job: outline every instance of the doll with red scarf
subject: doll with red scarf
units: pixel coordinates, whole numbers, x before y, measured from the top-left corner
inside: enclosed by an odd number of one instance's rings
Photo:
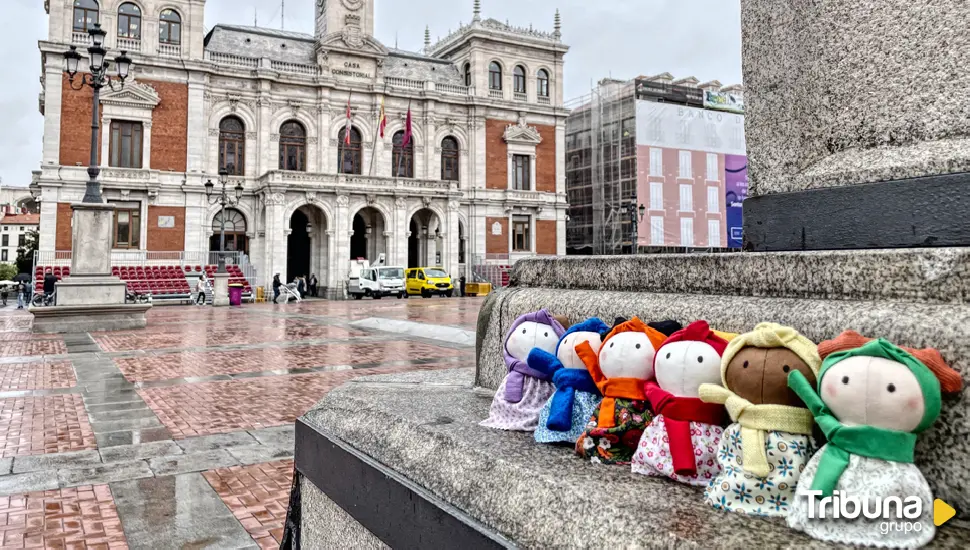
[[[582,457],[594,463],[611,464],[629,464],[645,427],[652,417],[644,390],[644,382],[653,379],[653,364],[656,351],[666,339],[666,335],[635,317],[630,320],[616,325],[603,341],[597,355],[588,342],[583,342],[576,347],[576,352],[586,365],[596,385],[604,397],[576,443],[575,450]]]
[[[711,331],[707,322],[698,321],[667,338],[655,357],[654,370],[656,379],[645,382],[645,394],[654,414],[652,421],[645,429],[632,462],[632,471],[649,476],[666,477],[694,486],[706,486],[721,470],[716,456],[727,415],[723,405],[705,403],[699,399],[699,386],[705,383],[719,383],[721,356],[729,343]]]

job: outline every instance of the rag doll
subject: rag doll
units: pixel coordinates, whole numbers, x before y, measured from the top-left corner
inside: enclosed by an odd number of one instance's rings
[[[546,309],[520,316],[514,323],[507,334],[504,346],[504,359],[509,372],[498,389],[491,405],[489,418],[481,422],[482,426],[504,430],[533,431],[538,424],[540,410],[553,394],[555,390],[550,375],[530,368],[526,361],[534,347],[553,354],[565,329]]]
[[[798,396],[787,387],[788,374],[797,370],[813,382],[821,364],[816,345],[793,329],[772,323],[761,323],[754,330],[732,340],[724,352],[721,363],[721,380],[723,385],[701,384],[699,395],[703,402],[725,404],[732,422],[722,435],[717,457],[722,472],[709,483],[705,492],[705,499],[716,508],[753,515],[783,517],[788,515],[798,478],[815,449],[812,433],[814,422],[812,415]]]
[[[680,482],[697,486],[706,486],[720,471],[717,452],[727,415],[723,405],[703,402],[698,398],[700,385],[706,383],[716,384],[720,381],[721,359],[728,342],[711,331],[706,321],[696,321],[667,339],[656,355],[654,366],[656,380],[645,382],[645,393],[654,415],[642,436],[632,462],[632,471],[651,476],[669,477]]]
[[[594,353],[598,353],[604,336],[610,331],[609,326],[596,317],[570,327],[559,342],[555,355],[540,349],[533,349],[527,360],[530,367],[551,376],[556,391],[540,412],[539,424],[535,432],[535,440],[540,443],[565,443],[574,444],[585,428],[586,423],[603,398],[586,366],[574,350],[578,344],[587,341]]]
[[[918,435],[930,427],[940,415],[941,391],[956,392],[963,386],[960,376],[946,365],[938,352],[932,349],[918,350],[898,347],[883,339],[869,341],[856,333],[849,332],[823,345],[830,354],[825,358],[816,386],[798,373],[789,374],[789,385],[807,404],[828,441],[810,460],[801,477],[788,519],[788,525],[817,539],[849,545],[910,548],[920,547],[930,542],[935,534],[932,491],[914,461],[914,449]],[[834,517],[831,504],[821,520],[820,499],[834,496],[842,499],[858,499],[857,505],[846,502],[846,511],[861,510],[856,518]],[[886,497],[897,497],[906,505],[908,499],[917,498],[922,502],[921,515],[916,519],[897,519],[896,504],[887,505]],[[885,530],[886,521],[914,524],[919,528]],[[889,509],[876,512],[876,504]]]
[[[587,341],[576,346],[576,353],[583,361],[604,398],[589,420],[575,447],[577,454],[594,463],[613,464],[629,464],[645,427],[652,418],[642,384],[653,378],[653,364],[656,351],[666,339],[665,335],[635,318],[616,325],[604,340],[598,355]]]

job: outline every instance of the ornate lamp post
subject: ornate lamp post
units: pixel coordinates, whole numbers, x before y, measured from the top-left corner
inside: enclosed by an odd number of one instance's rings
[[[220,204],[221,208],[220,213],[221,222],[220,239],[220,251],[217,270],[218,273],[226,273],[225,252],[225,210],[227,206],[235,206],[240,202],[244,189],[240,182],[234,188],[235,196],[230,196],[227,190],[228,178],[228,171],[224,168],[219,170],[219,179],[221,186],[221,190],[218,195],[213,195],[215,185],[210,179],[204,184],[207,199],[210,205]]]
[[[638,209],[635,199],[633,202],[628,203],[627,209],[631,223],[631,254],[635,254],[638,249],[638,226],[640,222],[642,222],[646,209],[644,205],[640,204]]]
[[[98,23],[89,32],[93,44],[88,49],[90,64],[90,74],[82,74],[79,82],[75,81],[82,56],[77,51],[76,46],[71,46],[69,51],[64,53],[65,67],[72,89],[79,92],[86,85],[93,89],[92,124],[90,158],[88,170],[89,179],[82,202],[87,203],[103,203],[98,179],[100,172],[98,165],[98,135],[100,124],[100,90],[106,86],[113,90],[122,89],[130,71],[132,60],[126,56],[126,51],[121,51],[121,55],[114,60],[120,85],[116,88],[109,74],[110,62],[106,60],[107,52],[103,46],[106,33]]]

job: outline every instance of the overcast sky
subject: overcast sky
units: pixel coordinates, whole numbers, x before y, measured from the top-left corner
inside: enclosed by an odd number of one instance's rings
[[[694,75],[702,81],[717,79],[726,84],[741,82],[739,0],[482,0],[482,15],[515,24],[552,31],[555,8],[561,9],[563,41],[571,47],[565,65],[567,99],[587,93],[592,82],[604,77],[631,78],[641,74],[671,73],[676,77]],[[47,37],[47,19],[42,0],[3,0],[6,27],[0,35],[0,61],[6,80],[0,91],[0,176],[4,185],[29,185],[31,171],[39,167],[43,135],[43,119],[38,110],[40,59],[36,41]],[[422,48],[425,25],[430,25],[433,40],[471,19],[473,0],[378,0],[375,35],[386,45],[415,50]],[[280,0],[207,0],[206,29],[219,22],[252,25],[255,10],[260,26],[281,27]],[[285,29],[313,33],[313,0],[285,0]]]

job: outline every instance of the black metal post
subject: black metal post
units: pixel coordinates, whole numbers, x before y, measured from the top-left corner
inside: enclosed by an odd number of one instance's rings
[[[88,170],[89,179],[86,185],[86,189],[85,194],[82,200],[83,203],[103,203],[100,187],[99,178],[100,170],[98,160],[98,137],[100,125],[100,93],[102,76],[100,69],[92,72],[92,84],[93,94],[92,115],[90,160]]]
[[[226,186],[224,182],[222,185],[222,194],[220,199],[221,207],[220,214],[221,220],[220,243],[220,255],[218,260],[217,269],[217,273],[226,273],[225,250],[225,210],[227,201]]]

